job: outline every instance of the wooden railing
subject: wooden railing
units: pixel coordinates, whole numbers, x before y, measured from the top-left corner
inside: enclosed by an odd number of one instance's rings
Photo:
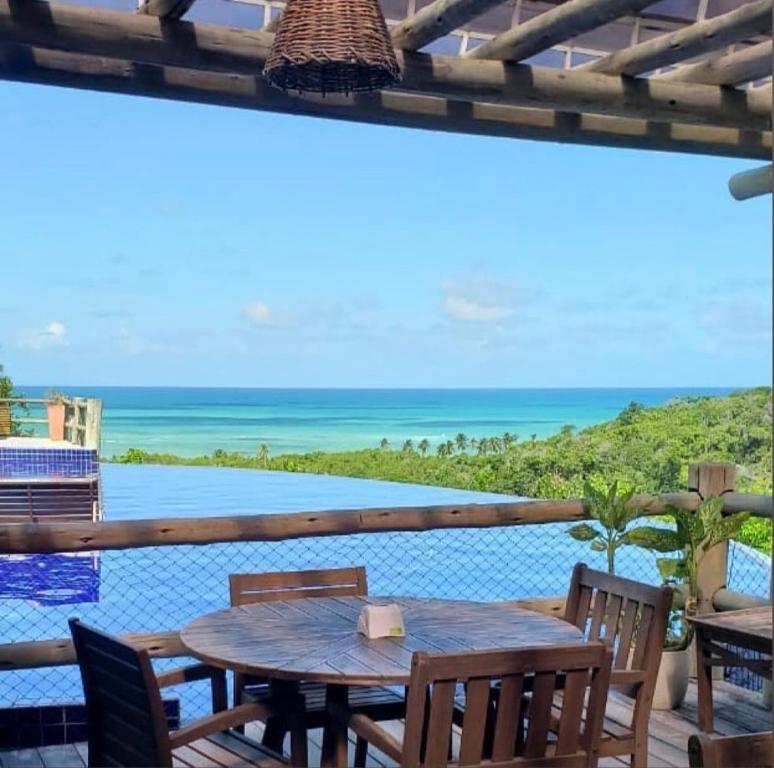
[[[75,398],[64,398],[65,410],[65,427],[64,440],[74,445],[100,450],[102,401],[95,398]],[[0,403],[6,403],[11,406],[31,408],[36,412],[45,412],[45,407],[50,401],[44,398],[0,398]],[[48,424],[48,419],[37,416],[20,415],[15,413],[12,420],[23,427],[27,424],[35,429]]]
[[[204,545],[228,542],[266,542],[328,536],[357,535],[382,532],[421,531],[455,528],[489,528],[579,521],[588,517],[587,501],[576,500],[531,500],[503,503],[333,510],[272,515],[155,519],[86,523],[0,525],[0,554],[43,554],[184,545]],[[634,497],[630,503],[644,507],[647,516],[663,513],[666,504],[692,509],[707,495],[723,495],[725,513],[747,510],[754,516],[772,518],[772,497],[737,493],[734,489],[734,466],[725,464],[703,464],[691,466],[688,492]],[[58,639],[4,644],[0,646],[0,671],[71,664],[75,661],[70,640]],[[726,589],[727,544],[721,544],[705,555],[700,574],[700,589],[706,597],[699,607],[704,612],[715,610],[713,599],[721,610],[742,598]],[[131,640],[145,647],[156,657],[172,657],[186,654],[174,631],[127,635]],[[541,612],[561,615],[564,598],[539,598],[513,602]],[[714,570],[719,562],[723,565],[720,574]]]

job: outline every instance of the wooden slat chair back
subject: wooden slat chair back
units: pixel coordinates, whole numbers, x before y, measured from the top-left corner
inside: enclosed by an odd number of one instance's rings
[[[123,766],[135,768],[170,767],[191,768],[280,768],[285,764],[281,756],[230,730],[258,720],[266,720],[271,713],[264,707],[254,704],[219,711],[190,723],[171,733],[167,729],[159,686],[204,678],[198,674],[188,679],[185,669],[157,678],[152,667],[149,652],[71,619],[69,623],[82,679],[86,704],[88,728],[88,766]]]
[[[648,723],[656,680],[662,654],[672,600],[671,590],[666,587],[656,587],[591,569],[581,562],[574,567],[564,618],[582,630],[590,640],[604,639],[614,647],[614,657],[610,686],[635,699],[630,728],[612,727],[604,729],[600,752],[602,756],[631,755],[632,766],[643,767],[647,764]]]
[[[83,683],[89,727],[88,746],[89,764],[93,766],[136,766],[140,768],[172,765],[171,747],[159,688],[147,650],[140,650],[120,640],[71,619],[69,623]]]
[[[367,580],[365,567],[360,566],[335,569],[239,574],[230,574],[229,579],[230,599],[233,606],[272,601],[319,597],[332,597],[361,596],[367,594]]]
[[[459,684],[464,685],[466,706],[461,727],[458,764],[463,767],[488,763],[518,766],[561,766],[565,768],[583,768],[596,765],[613,651],[602,641],[569,646],[535,646],[511,650],[470,652],[458,654],[432,654],[417,652],[413,655],[401,759],[404,768],[421,764],[431,768],[448,765],[455,698]],[[560,680],[564,684],[556,738],[551,737],[551,720],[554,695]],[[491,704],[490,692],[493,684],[500,684],[490,744],[485,732]]]
[[[12,428],[11,419],[11,413],[10,404],[6,403],[0,403],[0,438],[6,438],[10,436]]]
[[[688,754],[691,768],[727,768],[731,765],[735,768],[771,768],[774,764],[774,736],[771,731],[732,736],[718,737],[701,734],[690,736],[688,744]]]

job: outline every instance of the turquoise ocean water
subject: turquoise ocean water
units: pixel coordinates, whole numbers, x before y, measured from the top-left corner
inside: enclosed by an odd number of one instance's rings
[[[101,387],[80,386],[62,388],[67,394],[102,398],[104,402],[102,454],[106,457],[122,453],[131,447],[190,456],[208,454],[218,448],[254,454],[263,442],[268,445],[272,455],[288,452],[329,451],[375,447],[386,437],[393,447],[400,447],[407,438],[416,442],[427,438],[434,447],[461,432],[472,438],[513,433],[524,439],[552,435],[568,423],[580,428],[614,418],[632,399],[646,405],[658,405],[677,397],[689,395],[721,395],[731,390],[714,388],[622,389],[439,389],[435,390],[321,389],[280,389]],[[19,388],[31,397],[43,397],[47,390],[40,387],[26,386]]]

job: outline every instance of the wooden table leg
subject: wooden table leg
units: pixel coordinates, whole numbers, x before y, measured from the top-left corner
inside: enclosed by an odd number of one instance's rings
[[[347,768],[348,756],[348,741],[346,725],[333,718],[328,718],[324,729],[321,760],[321,768]],[[329,684],[326,688],[326,705],[335,704],[345,709],[348,704],[348,685],[335,685]]]
[[[697,628],[696,637],[697,667],[697,695],[698,725],[701,731],[708,733],[712,733],[714,729],[712,678],[712,664],[711,645],[709,639],[705,637],[701,629]]]
[[[271,679],[270,681],[272,706],[276,708],[278,715],[268,719],[265,725],[263,745],[279,753],[283,752],[283,745],[286,733],[290,732],[290,764],[299,768],[308,767],[308,747],[305,714],[305,703],[297,682]]]

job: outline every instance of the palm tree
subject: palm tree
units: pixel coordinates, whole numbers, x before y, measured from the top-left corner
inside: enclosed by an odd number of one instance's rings
[[[418,445],[418,450],[421,452],[422,456],[425,456],[430,446],[428,439],[422,439]]]
[[[489,439],[485,437],[479,440],[478,445],[478,455],[486,455],[489,450]]]
[[[269,448],[267,444],[262,443],[259,448],[258,455],[258,459],[261,465],[265,468],[268,466],[269,456]]]
[[[460,432],[456,435],[455,440],[456,447],[460,451],[465,451],[467,447],[468,443],[468,439],[465,434]]]
[[[469,442],[470,448],[475,451],[478,449],[479,445],[479,440],[476,438],[472,438]]]
[[[505,432],[502,438],[504,448],[507,450],[516,444],[518,440],[518,435]]]
[[[498,453],[502,452],[503,448],[503,443],[500,437],[495,436],[490,439],[490,445],[493,453]]]
[[[536,433],[532,433],[530,437],[531,441],[532,442],[534,443],[537,439],[537,435]]]
[[[386,438],[382,438],[380,442],[380,446],[379,446],[381,450],[387,450],[389,447],[389,442]]]
[[[449,440],[445,442],[447,449],[447,455],[450,456],[454,453],[455,447],[455,445],[453,441]]]
[[[411,439],[407,439],[404,443],[402,449],[403,452],[413,452],[414,448],[413,442]]]
[[[448,443],[442,443],[437,446],[436,452],[439,458],[447,458],[449,449],[448,448]]]

